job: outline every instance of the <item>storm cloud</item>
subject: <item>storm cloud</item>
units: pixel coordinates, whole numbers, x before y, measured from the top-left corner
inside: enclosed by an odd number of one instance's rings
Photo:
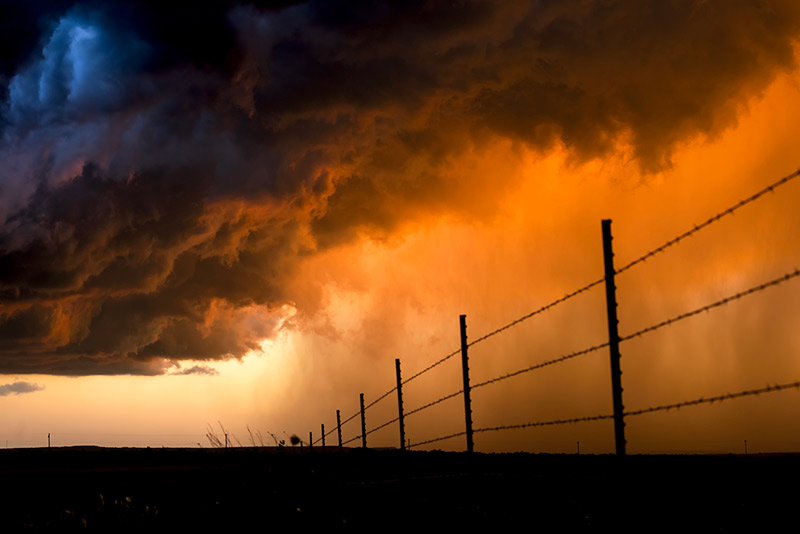
[[[167,8],[148,2],[53,4],[51,9],[7,8],[4,26],[36,29],[36,41],[17,31],[4,34],[0,77],[5,86],[0,121],[0,373],[162,374],[182,360],[215,360],[241,357],[281,330],[317,311],[289,290],[303,259],[366,235],[386,236],[414,219],[450,213],[470,214],[476,196],[488,202],[508,185],[500,175],[465,179],[450,169],[463,154],[494,140],[508,140],[544,153],[563,146],[577,163],[608,155],[626,143],[645,173],[667,169],[676,146],[698,136],[713,137],[736,123],[737,110],[780,73],[794,69],[800,10],[795,1],[573,2],[390,2],[220,3],[200,9]],[[180,372],[205,372],[203,366]]]

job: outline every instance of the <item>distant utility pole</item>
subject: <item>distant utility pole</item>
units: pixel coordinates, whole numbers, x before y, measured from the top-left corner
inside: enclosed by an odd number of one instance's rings
[[[51,435],[52,434],[48,433],[48,448],[50,448],[51,444]]]

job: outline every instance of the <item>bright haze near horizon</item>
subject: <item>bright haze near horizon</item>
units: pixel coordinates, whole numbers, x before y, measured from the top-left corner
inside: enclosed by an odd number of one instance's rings
[[[209,446],[208,428],[242,446],[334,430],[336,408],[345,419],[358,412],[360,392],[368,404],[395,386],[395,357],[406,379],[460,347],[459,314],[465,314],[471,341],[604,276],[600,220],[611,218],[616,267],[633,260],[800,168],[800,5],[793,0],[648,2],[583,0],[520,2],[226,2],[190,7],[129,2],[0,2],[0,447],[55,445]],[[633,410],[800,380],[800,281],[794,278],[621,344],[624,406]],[[742,207],[617,277],[620,331],[623,336],[782,276],[800,267],[800,178]],[[628,452],[742,452],[745,439],[751,452],[800,451],[800,393],[794,389],[627,418]],[[609,358],[605,348],[472,391],[473,426],[483,428],[612,413]],[[607,341],[605,294],[600,285],[469,348],[471,381],[475,384]],[[611,420],[475,434],[477,451],[574,452],[603,453],[615,450]],[[406,418],[406,435],[413,443],[464,431],[463,402],[460,395]],[[404,385],[404,407],[411,410],[462,388],[460,355]],[[368,430],[397,416],[393,393],[367,411]],[[368,435],[369,446],[397,446],[396,423]],[[461,436],[428,446],[463,451]],[[357,417],[342,429],[345,441],[360,434]]]

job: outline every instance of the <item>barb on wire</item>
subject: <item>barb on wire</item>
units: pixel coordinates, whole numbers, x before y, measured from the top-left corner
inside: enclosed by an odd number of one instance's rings
[[[562,303],[603,283],[605,279],[599,279],[572,292],[513,321],[472,341],[468,343],[468,347],[472,346],[502,332],[534,316],[542,313]]]
[[[789,389],[800,389],[800,381],[796,381],[791,383],[771,385],[762,388],[740,391],[742,392],[724,394],[712,397],[701,397],[697,399],[671,404],[652,407],[626,412],[624,416],[632,416],[661,411],[666,411],[683,407],[704,404],[709,404],[742,397],[759,395],[765,393]]]
[[[395,417],[395,418],[380,425],[366,432],[366,436],[389,425],[399,420],[399,417]]]
[[[474,384],[471,389],[474,389],[504,380],[515,376],[558,363],[607,347],[610,343],[607,342],[597,345],[578,351],[550,360],[536,364],[526,368],[502,375],[486,381]]]
[[[724,305],[734,300],[766,289],[794,278],[800,275],[800,268],[777,278],[746,290],[740,292],[720,300],[688,312],[683,313],[625,336],[620,337],[620,341],[626,341],[669,325],[679,321]]]
[[[405,417],[416,413],[433,406],[444,401],[463,393],[463,389],[455,392],[448,395],[442,397],[434,401],[419,407],[404,414]]]
[[[616,275],[625,271],[676,244],[726,216],[732,214],[740,208],[756,200],[762,196],[789,182],[800,175],[800,169],[778,180],[747,198],[740,201],[734,205],[714,215],[702,223],[683,233],[616,270]]]
[[[416,443],[410,444],[409,443],[408,448],[412,448],[448,439],[467,434],[463,431],[457,433],[428,440]]]

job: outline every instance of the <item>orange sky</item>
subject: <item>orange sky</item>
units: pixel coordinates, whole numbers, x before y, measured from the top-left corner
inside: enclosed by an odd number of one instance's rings
[[[207,427],[228,429],[235,443],[250,444],[248,427],[266,441],[333,429],[337,407],[345,418],[357,412],[359,392],[370,402],[394,386],[394,358],[400,358],[406,378],[459,347],[458,315],[465,314],[472,340],[603,276],[600,220],[611,218],[618,268],[800,167],[800,71],[795,62],[800,14],[792,3],[773,2],[755,23],[746,8],[718,12],[704,3],[657,14],[638,3],[606,12],[589,1],[533,8],[520,1],[500,8],[476,2],[448,23],[425,11],[354,28],[300,6],[271,12],[243,6],[228,13],[240,51],[233,69],[160,66],[131,96],[96,103],[100,89],[74,84],[56,119],[26,99],[25,84],[46,72],[63,32],[95,22],[97,39],[117,38],[77,7],[62,16],[36,62],[8,77],[7,133],[0,157],[6,164],[0,223],[0,384],[33,383],[35,391],[0,395],[0,446],[44,446],[51,432],[53,445],[208,446]],[[800,380],[800,331],[795,327],[800,281],[794,280],[621,345],[625,407],[630,410]],[[782,275],[800,266],[799,178],[618,277],[620,334],[626,334]],[[751,452],[800,450],[798,392],[793,390],[627,419],[628,452],[741,452],[745,438]],[[612,413],[607,349],[473,391],[473,420],[476,428]],[[607,340],[604,291],[599,287],[470,348],[471,381],[476,383]],[[599,422],[475,434],[476,451],[574,452],[613,452],[613,422]],[[407,418],[406,437],[417,442],[464,430],[460,396]],[[457,356],[404,387],[407,411],[462,388]],[[367,411],[368,430],[396,416],[394,394]],[[368,436],[370,446],[397,446],[396,424]],[[326,85],[294,84],[292,61]],[[437,449],[464,450],[464,436],[436,443]],[[119,64],[146,71],[133,50]],[[360,433],[357,417],[342,430],[346,441]],[[326,60],[355,78],[330,74]],[[106,66],[114,83],[125,76]]]

